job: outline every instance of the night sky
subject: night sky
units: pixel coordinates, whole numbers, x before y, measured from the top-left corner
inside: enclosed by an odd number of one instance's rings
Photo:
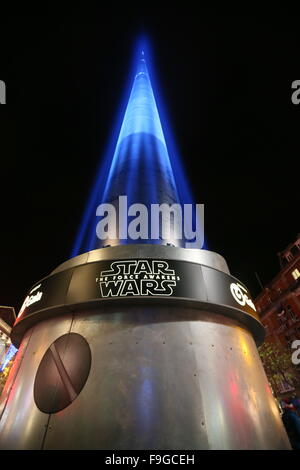
[[[148,35],[153,51],[153,67],[159,80],[159,90],[196,202],[205,204],[205,236],[208,249],[220,253],[227,260],[231,273],[241,279],[255,295],[260,291],[254,272],[258,273],[264,285],[278,272],[277,253],[293,240],[299,231],[299,129],[300,107],[291,103],[291,83],[300,78],[300,17],[219,16],[210,12],[188,15],[162,10],[158,13],[134,15],[119,14],[103,10],[99,14],[81,15],[76,11],[62,17],[8,16],[0,19],[0,79],[7,83],[7,105],[0,108],[1,206],[1,276],[0,305],[12,305],[18,310],[29,288],[70,256],[72,246],[98,166],[107,148],[129,83],[133,78],[131,64],[135,38],[142,33]]]

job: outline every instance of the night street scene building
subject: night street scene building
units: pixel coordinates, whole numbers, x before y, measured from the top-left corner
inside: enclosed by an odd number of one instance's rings
[[[173,228],[172,235],[134,239],[125,238],[129,224],[119,217],[118,230],[104,243],[96,236],[99,225],[99,203],[111,204],[116,210],[120,210],[120,196],[126,195],[128,204],[141,203],[150,211],[153,204],[191,204],[191,200],[183,174],[174,155],[169,154],[145,59],[147,55],[142,49],[139,55],[131,92],[116,146],[108,171],[99,175],[91,194],[73,250],[72,257],[30,288],[12,330],[11,341],[18,350],[10,375],[0,398],[0,449],[290,449],[289,441],[257,350],[264,340],[264,331],[247,287],[231,274],[224,258],[216,253],[201,248],[190,248],[170,214],[164,216]]]
[[[261,320],[266,332],[266,341],[271,343],[280,345],[285,351],[290,351],[290,356],[293,352],[292,345],[295,340],[300,340],[300,234],[298,234],[295,241],[289,244],[283,251],[278,254],[280,269],[278,273],[263,289],[254,301]],[[278,376],[279,383],[274,385],[280,395],[295,390],[293,384],[286,382],[283,377]],[[300,386],[299,381],[295,385],[298,390]],[[300,372],[299,366],[298,371]]]

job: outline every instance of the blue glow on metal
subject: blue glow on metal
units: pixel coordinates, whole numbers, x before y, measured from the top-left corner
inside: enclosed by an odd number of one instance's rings
[[[72,256],[98,248],[102,246],[96,236],[96,209],[99,204],[105,202],[113,202],[121,195],[128,195],[128,205],[138,202],[148,206],[153,203],[194,203],[193,199],[185,177],[181,162],[174,144],[174,139],[167,125],[163,106],[160,99],[157,101],[154,96],[153,89],[148,70],[149,66],[150,49],[148,41],[143,40],[143,44],[139,41],[135,57],[135,73],[125,114],[122,107],[123,114],[122,125],[118,126],[118,138],[116,139],[117,132],[111,139],[111,144],[106,155],[99,168],[86,210],[72,251]],[[159,116],[163,116],[164,126],[163,128]],[[150,240],[149,243],[161,243],[157,240]],[[167,136],[169,151],[166,144],[165,135]],[[120,244],[129,242],[120,240]],[[155,75],[151,70],[151,78]],[[159,94],[155,93],[156,99]]]
[[[0,371],[2,372],[14,356],[17,352],[18,350],[15,346],[11,344],[3,360],[3,361],[0,366]]]

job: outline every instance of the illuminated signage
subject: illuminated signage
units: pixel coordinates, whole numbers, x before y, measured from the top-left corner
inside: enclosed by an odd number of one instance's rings
[[[255,312],[256,310],[255,306],[252,300],[248,297],[249,293],[245,287],[238,283],[231,283],[230,286],[230,290],[232,294],[233,297],[239,305],[243,306],[247,305],[251,307]]]
[[[19,318],[23,313],[26,308],[35,303],[40,301],[42,297],[43,293],[39,291],[35,294],[31,295],[34,291],[38,290],[41,286],[41,284],[39,284],[39,285],[32,289],[29,294],[25,299],[23,303],[17,318]]]
[[[93,306],[103,301],[118,302],[143,299],[148,299],[149,304],[154,297],[162,302],[174,300],[178,303],[184,301],[202,303],[204,308],[214,305],[229,309],[234,318],[247,318],[247,322],[255,320],[258,324],[258,318],[254,304],[246,287],[231,275],[210,267],[187,261],[143,258],[142,259],[105,260],[82,264],[49,276],[31,289],[24,302],[12,331],[12,338],[17,338],[15,343],[19,345],[19,339],[28,326],[37,321],[36,316],[53,314],[69,307],[75,310],[79,307]]]
[[[168,262],[160,260],[128,260],[126,261],[116,261],[111,263],[109,270],[101,271],[99,278],[95,278],[97,283],[98,281],[102,297],[146,296],[155,295],[171,296],[174,292],[173,288],[181,278],[176,273],[174,269],[170,269]]]

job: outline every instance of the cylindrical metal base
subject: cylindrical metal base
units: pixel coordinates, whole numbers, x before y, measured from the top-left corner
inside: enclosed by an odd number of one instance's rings
[[[125,309],[114,308],[80,312],[41,322],[26,333],[14,367],[19,369],[17,376],[12,373],[11,381],[2,397],[3,414],[0,423],[0,449],[7,449],[289,449],[289,443],[274,399],[271,393],[252,335],[236,321],[219,314],[192,309],[132,306]],[[91,348],[92,364],[88,380],[78,397],[62,411],[54,414],[46,414],[38,409],[34,400],[34,382],[38,367],[47,349],[59,337],[69,332],[78,333],[84,337]]]
[[[261,326],[246,288],[230,275],[225,260],[217,254],[201,250],[187,250],[173,247],[136,245],[106,248],[81,255],[61,265],[48,277],[42,280],[29,292],[13,331],[13,341],[21,345],[7,383],[0,399],[0,449],[289,449],[290,445],[260,359],[254,339],[262,341]],[[136,280],[136,292],[127,291],[127,298],[122,290],[110,297],[103,290],[101,298],[99,284],[104,288],[106,282],[122,284],[130,270],[123,267],[123,275],[112,276],[117,269],[114,260],[124,260],[134,271],[130,278]],[[144,293],[141,284],[159,278],[160,284],[153,296]]]

